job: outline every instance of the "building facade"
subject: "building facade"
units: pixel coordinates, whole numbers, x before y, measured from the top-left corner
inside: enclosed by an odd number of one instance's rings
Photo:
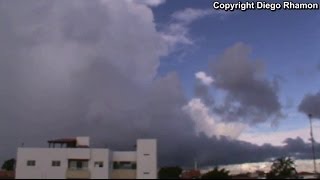
[[[102,149],[90,148],[89,137],[78,137],[74,139],[61,139],[49,141],[49,148],[18,148],[16,168],[16,179],[98,179],[157,179],[157,141],[154,139],[141,139],[137,140],[136,151],[113,151],[109,149]]]

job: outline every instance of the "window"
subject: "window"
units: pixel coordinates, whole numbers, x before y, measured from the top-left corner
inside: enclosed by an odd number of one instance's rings
[[[99,161],[94,163],[94,167],[104,168],[103,167],[103,162]]]
[[[27,162],[27,166],[36,166],[36,161],[34,160],[28,160]]]
[[[68,165],[69,169],[76,170],[81,170],[88,169],[88,160],[69,160]]]
[[[113,165],[113,169],[136,169],[136,162],[123,161],[121,162],[114,162]]]
[[[59,161],[52,161],[52,167],[60,167],[61,166],[61,162]]]

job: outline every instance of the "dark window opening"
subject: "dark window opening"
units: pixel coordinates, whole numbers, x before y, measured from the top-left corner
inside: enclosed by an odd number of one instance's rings
[[[88,160],[69,160],[68,165],[69,169],[75,170],[79,170],[88,169]]]
[[[60,167],[61,166],[61,162],[59,161],[52,161],[52,166],[55,167]]]
[[[27,166],[35,166],[36,165],[36,161],[32,160],[28,160],[27,162]]]
[[[95,162],[94,167],[96,167],[103,168],[104,164],[103,166],[103,162],[99,161],[100,162]]]
[[[123,162],[119,161],[121,162],[113,162],[113,169],[136,169],[136,162],[122,161]]]

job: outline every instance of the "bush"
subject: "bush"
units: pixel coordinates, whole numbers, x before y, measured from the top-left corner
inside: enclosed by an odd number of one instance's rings
[[[219,169],[220,168],[216,167],[211,171],[210,171],[202,176],[202,179],[231,179],[231,176],[229,175],[229,171],[228,171],[225,169],[224,168],[219,170]]]

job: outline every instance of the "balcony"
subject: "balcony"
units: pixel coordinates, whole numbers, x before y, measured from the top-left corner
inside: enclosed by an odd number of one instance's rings
[[[114,161],[113,164],[113,169],[111,173],[111,179],[136,179],[137,174],[136,173],[136,162],[124,161],[118,161],[120,162]]]
[[[111,173],[111,179],[136,179],[136,170],[132,170],[126,169],[128,170],[124,169],[119,169],[121,170],[113,170]]]
[[[78,159],[69,159],[68,162],[68,168],[66,174],[66,178],[69,179],[89,179],[91,178],[91,174],[88,168],[89,161],[88,160]]]
[[[69,179],[89,179],[91,178],[91,174],[89,170],[81,169],[82,170],[72,169],[68,169],[66,173],[66,178]]]

